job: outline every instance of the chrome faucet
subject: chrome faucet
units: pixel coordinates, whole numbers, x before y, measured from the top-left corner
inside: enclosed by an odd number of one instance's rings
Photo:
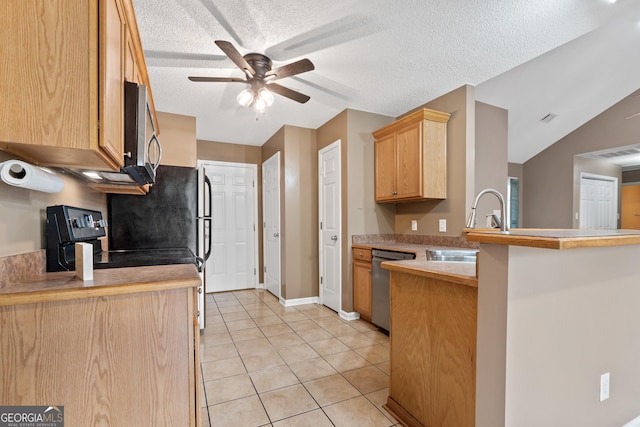
[[[480,199],[484,194],[489,193],[494,194],[498,199],[500,203],[501,213],[501,217],[498,225],[500,226],[501,231],[508,231],[508,226],[506,216],[506,208],[504,199],[501,193],[494,189],[486,189],[477,194],[472,206],[471,212],[467,220],[466,227],[469,228],[475,228],[476,222],[476,210],[478,203]]]

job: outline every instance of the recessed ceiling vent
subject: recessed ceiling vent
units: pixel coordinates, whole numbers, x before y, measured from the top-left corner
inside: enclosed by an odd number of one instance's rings
[[[628,148],[616,151],[611,151],[599,153],[593,153],[592,156],[596,158],[600,158],[605,159],[619,157],[627,156],[629,155],[640,154],[640,148],[636,147]]]
[[[548,113],[548,114],[541,118],[540,121],[544,123],[548,123],[552,121],[556,116],[556,115],[552,113]]]

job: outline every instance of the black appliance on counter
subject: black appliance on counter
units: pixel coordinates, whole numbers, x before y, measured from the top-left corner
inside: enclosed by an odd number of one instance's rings
[[[156,172],[156,184],[151,187],[146,196],[114,194],[109,194],[107,198],[109,225],[109,248],[115,250],[157,249],[179,247],[186,247],[196,254],[197,248],[197,172],[195,168],[168,166],[159,166]]]
[[[105,229],[107,222],[98,211],[62,205],[47,207],[46,236],[46,251],[47,271],[75,271],[75,242],[89,243],[93,245],[94,265],[95,269],[109,268],[191,263],[200,266],[194,253],[188,247],[176,247],[155,249],[112,250],[106,251],[102,250],[101,238],[106,236]]]
[[[109,194],[107,198],[109,223],[108,234],[110,250],[123,250],[134,251],[149,250],[162,251],[178,247],[184,247],[195,253],[202,266],[200,273],[203,284],[206,278],[204,264],[211,251],[211,242],[209,233],[205,233],[204,228],[211,228],[211,220],[204,206],[199,206],[199,192],[205,191],[204,186],[208,189],[208,212],[211,212],[211,201],[210,188],[204,180],[200,183],[197,168],[160,165],[156,170],[156,182],[145,196],[114,194]],[[206,316],[204,298],[204,289],[200,289],[198,302],[200,327],[204,329]],[[198,217],[198,207],[204,212]]]

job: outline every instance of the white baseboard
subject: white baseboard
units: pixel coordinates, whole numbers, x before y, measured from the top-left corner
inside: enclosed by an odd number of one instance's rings
[[[640,416],[637,417],[629,422],[623,426],[621,427],[640,427]]]
[[[256,289],[266,289],[265,286],[265,284],[263,283],[259,283],[256,285]]]
[[[315,296],[316,297],[310,297],[294,299],[288,299],[288,300],[281,297],[280,298],[280,302],[283,306],[287,307],[300,305],[311,304],[318,304],[319,302],[319,297]]]
[[[360,318],[360,314],[357,312],[346,312],[342,310],[340,310],[339,314],[341,318],[342,318],[349,321],[356,320]]]

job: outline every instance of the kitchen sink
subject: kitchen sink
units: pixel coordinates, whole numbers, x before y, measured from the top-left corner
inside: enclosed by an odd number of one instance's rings
[[[458,262],[464,262],[475,263],[476,261],[478,250],[472,249],[457,249],[437,250],[433,250],[430,249],[426,250],[427,260],[430,261]]]

